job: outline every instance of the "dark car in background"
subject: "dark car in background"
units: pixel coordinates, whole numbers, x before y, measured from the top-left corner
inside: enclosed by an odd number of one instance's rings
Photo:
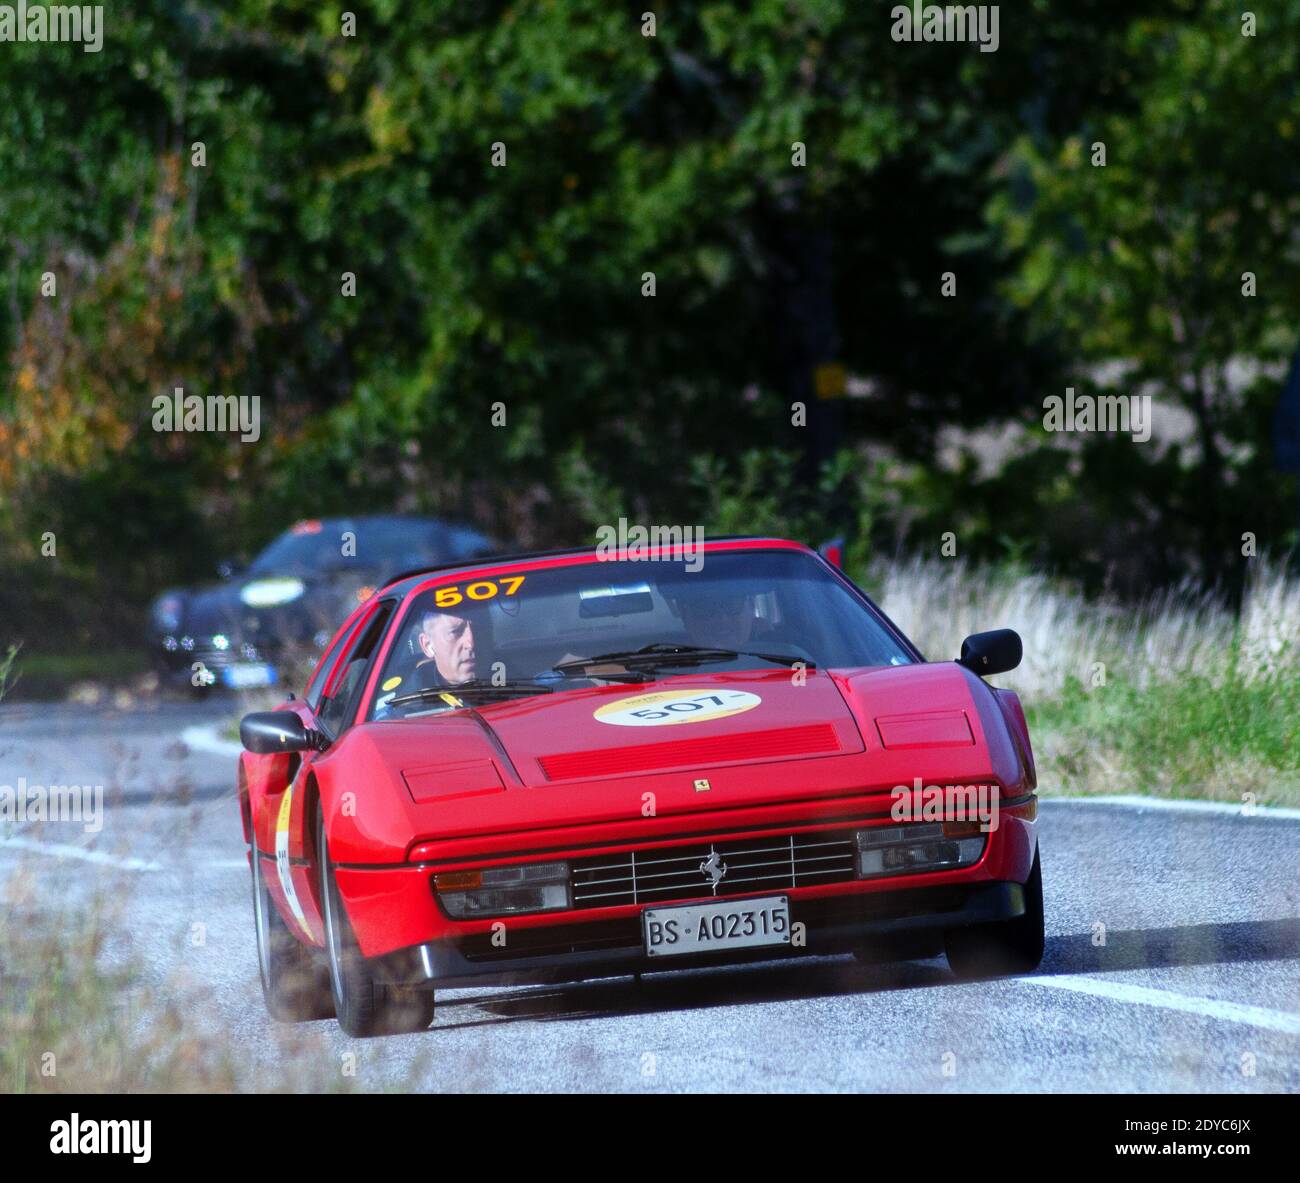
[[[500,549],[491,539],[464,525],[433,518],[403,515],[382,515],[300,521],[268,545],[245,570],[226,568],[224,582],[196,588],[167,590],[155,600],[150,609],[150,643],[164,681],[201,690],[213,686],[242,689],[278,685],[300,665],[313,663],[339,624],[357,604],[404,570],[486,557]]]

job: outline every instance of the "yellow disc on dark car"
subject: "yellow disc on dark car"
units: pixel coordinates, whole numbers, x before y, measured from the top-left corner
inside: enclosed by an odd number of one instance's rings
[[[661,691],[620,699],[602,706],[594,712],[594,719],[603,723],[625,726],[655,726],[702,722],[746,712],[761,704],[761,697],[749,692],[723,688]]]

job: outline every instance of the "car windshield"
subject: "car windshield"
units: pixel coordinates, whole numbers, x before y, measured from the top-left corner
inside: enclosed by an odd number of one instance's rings
[[[450,580],[419,595],[409,604],[384,667],[369,718],[392,719],[613,680],[636,681],[693,670],[774,669],[799,662],[816,669],[910,664],[914,659],[873,612],[808,554],[790,550],[706,552],[692,563],[614,560]]]
[[[302,576],[348,569],[397,570],[455,561],[486,553],[489,544],[485,538],[468,529],[428,520],[377,519],[302,522],[275,540],[249,565],[249,575],[282,574]],[[345,533],[353,535],[352,545],[345,547]]]

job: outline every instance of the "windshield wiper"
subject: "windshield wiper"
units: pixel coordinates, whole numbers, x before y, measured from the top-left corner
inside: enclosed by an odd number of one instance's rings
[[[529,680],[512,680],[494,684],[490,680],[477,679],[454,686],[429,687],[390,699],[383,705],[390,707],[410,702],[434,699],[441,699],[451,706],[457,705],[456,700],[468,698],[503,697],[522,697],[553,692],[553,686]]]
[[[739,657],[750,657],[790,667],[800,663],[807,669],[816,669],[814,663],[800,656],[711,647],[656,643],[634,650],[613,652],[562,663],[552,668],[563,674],[580,673],[597,664],[620,664],[629,669],[659,666],[704,664],[713,662],[734,660]]]

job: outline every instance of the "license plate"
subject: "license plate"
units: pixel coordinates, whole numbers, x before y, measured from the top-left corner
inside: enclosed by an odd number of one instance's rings
[[[267,664],[240,664],[229,666],[222,671],[223,684],[229,688],[240,689],[273,685],[276,681],[275,668]]]
[[[648,909],[643,914],[643,927],[646,951],[648,956],[668,956],[703,953],[753,947],[789,944],[791,939],[788,900],[785,896]]]

